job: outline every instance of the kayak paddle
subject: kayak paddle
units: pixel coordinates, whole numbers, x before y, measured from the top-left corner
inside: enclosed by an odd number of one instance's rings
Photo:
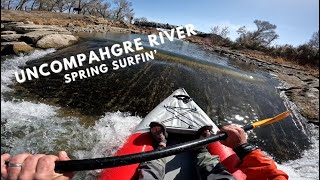
[[[183,143],[178,144],[158,150],[151,151],[127,155],[110,157],[90,159],[75,160],[61,161],[55,161],[55,172],[65,172],[78,171],[99,169],[115,167],[139,163],[169,156],[183,152],[202,146],[218,141],[226,139],[228,137],[226,133],[218,133],[220,134],[213,135],[203,139],[199,139]],[[283,119],[290,115],[290,111],[286,111],[272,118],[264,119],[242,127],[246,131],[248,131],[257,127],[258,127],[274,123]],[[9,162],[6,162],[7,166]]]
[[[213,135],[203,139],[199,139],[183,143],[178,144],[158,150],[151,151],[127,155],[110,157],[90,159],[75,160],[63,161],[59,161],[55,162],[55,171],[61,172],[65,172],[78,171],[99,169],[115,167],[139,163],[152,160],[170,156],[176,154],[186,151],[218,141],[223,140],[227,138],[227,133],[218,133],[220,134]],[[286,111],[274,117],[255,122],[251,124],[241,127],[246,131],[248,131],[257,127],[258,127],[274,123],[283,119],[290,115],[290,111]]]

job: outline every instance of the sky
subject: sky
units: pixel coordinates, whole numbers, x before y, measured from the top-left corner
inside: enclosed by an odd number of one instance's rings
[[[307,42],[311,37],[313,33],[319,30],[319,0],[218,0],[159,0],[155,1],[147,0],[135,0],[131,2],[135,13],[135,17],[146,17],[148,21],[152,21],[177,25],[193,24],[197,30],[205,32],[210,32],[210,28],[217,25],[222,27],[227,25],[229,28],[229,37],[234,41],[239,35],[235,32],[239,27],[244,26],[249,30],[254,30],[256,26],[253,22],[255,19],[268,21],[273,24],[277,25],[276,31],[280,37],[273,43],[278,45],[289,44],[296,46]]]

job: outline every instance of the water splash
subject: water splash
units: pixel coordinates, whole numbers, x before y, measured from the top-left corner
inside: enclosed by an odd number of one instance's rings
[[[315,179],[313,180],[319,179],[319,126],[312,124],[307,124],[307,127],[300,123],[308,121],[300,114],[299,109],[286,95],[284,91],[280,91],[280,96],[284,101],[285,106],[290,109],[292,113],[295,118],[292,118],[292,123],[305,134],[309,137],[312,144],[310,148],[302,153],[302,158],[285,162],[281,164],[278,164],[279,169],[283,170],[288,174],[290,179],[297,180],[308,180]],[[287,83],[283,82],[276,88],[281,89],[287,87]]]
[[[123,145],[128,137],[139,123],[143,119],[135,116],[131,116],[127,113],[115,112],[117,113],[106,113],[105,116],[101,117],[92,128],[89,128],[85,138],[89,141],[92,148],[84,151],[78,150],[80,151],[75,152],[76,157],[80,159],[91,158],[97,158],[111,156]],[[96,179],[99,174],[100,174],[101,170],[95,170],[82,172],[77,173],[73,179],[86,180]]]
[[[313,144],[311,148],[310,149],[303,152],[302,157],[302,158],[295,160],[289,161],[282,164],[278,164],[279,169],[283,170],[284,171],[288,174],[289,174],[289,178],[293,180],[313,180],[319,179],[319,131],[319,127],[312,124],[310,124],[308,128],[308,131],[310,131],[312,135],[311,136],[311,140]]]
[[[18,69],[19,71],[19,66],[21,66],[25,65],[26,62],[40,58],[45,56],[56,51],[55,49],[48,49],[46,50],[36,50],[31,53],[31,54],[23,56],[24,55],[16,56],[12,57],[5,60],[4,61],[1,65],[1,94],[12,90],[9,86],[16,82],[11,79],[14,77],[14,71],[15,73]]]
[[[75,159],[104,157],[113,155],[125,141],[127,137],[131,134],[131,130],[141,121],[141,117],[131,116],[127,113],[107,113],[97,121],[94,126],[88,127],[82,123],[77,117],[62,117],[59,113],[60,107],[52,106],[41,103],[35,103],[16,99],[4,100],[3,94],[12,91],[10,86],[14,84],[14,72],[19,70],[19,66],[24,66],[26,62],[43,57],[56,51],[53,48],[46,50],[35,50],[32,54],[24,56],[16,56],[3,61],[1,67],[1,133],[1,154],[6,153],[13,155],[25,152],[36,153],[57,154],[58,151],[63,150],[67,151],[69,155]],[[76,174],[75,179],[95,179],[100,171],[87,171]]]

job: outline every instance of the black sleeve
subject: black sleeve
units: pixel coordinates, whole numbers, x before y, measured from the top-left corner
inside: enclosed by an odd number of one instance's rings
[[[243,144],[233,149],[234,151],[238,156],[241,160],[247,155],[252,152],[252,151],[257,149],[257,148],[247,143]]]

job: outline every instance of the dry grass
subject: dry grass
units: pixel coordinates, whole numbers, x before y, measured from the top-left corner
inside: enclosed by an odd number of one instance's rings
[[[23,11],[5,10],[1,10],[1,21],[15,21],[20,22],[31,21],[36,24],[43,25],[51,25],[66,26],[70,23],[74,24],[75,25],[83,27],[87,25],[94,25],[96,21],[102,20],[93,16],[80,15],[76,14],[60,13],[44,11],[33,11],[29,12]]]

